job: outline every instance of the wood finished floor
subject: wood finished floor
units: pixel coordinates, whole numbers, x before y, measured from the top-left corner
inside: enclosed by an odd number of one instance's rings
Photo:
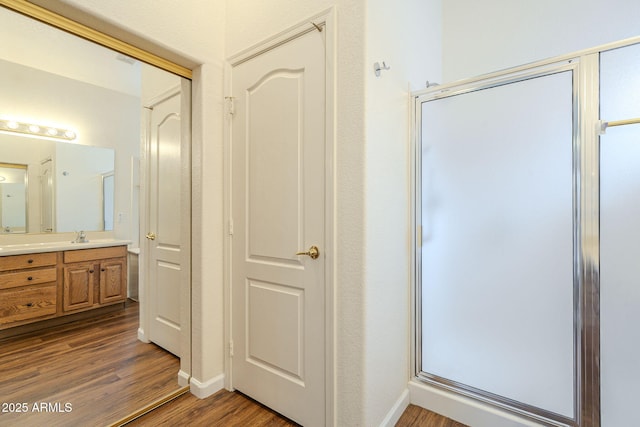
[[[177,379],[179,359],[152,344],[144,344],[137,339],[138,317],[138,303],[128,302],[125,309],[95,318],[58,326],[39,332],[0,340],[0,404],[27,403],[28,413],[9,413],[0,411],[0,427],[40,426],[95,427],[107,426],[178,388]],[[206,399],[199,399],[190,394],[184,395],[130,423],[126,426],[228,426],[273,427],[298,425],[244,395],[223,390]],[[466,427],[461,424],[411,404],[397,423],[396,427]],[[57,405],[63,411],[65,403],[71,403],[72,412],[34,412],[33,405],[42,402]]]
[[[234,393],[223,390],[205,399],[199,399],[190,394],[186,394],[128,424],[127,427],[163,426],[172,427],[190,426],[243,427],[289,427],[298,425],[259,403],[239,393]],[[411,404],[405,411],[395,427],[467,427],[462,424]]]
[[[435,413],[414,405],[410,405],[405,411],[396,425],[396,427],[428,427],[467,427],[466,425],[455,421]]]
[[[0,407],[0,426],[45,426],[49,427],[62,426],[105,426],[122,418],[138,409],[179,388],[177,381],[179,366],[178,358],[152,344],[144,344],[137,339],[138,319],[138,303],[128,301],[126,308],[97,318],[54,327],[41,332],[0,340],[0,404],[27,403],[28,413],[6,413]],[[33,404],[50,403],[56,412],[33,412]],[[72,412],[63,412],[65,403],[71,404]]]

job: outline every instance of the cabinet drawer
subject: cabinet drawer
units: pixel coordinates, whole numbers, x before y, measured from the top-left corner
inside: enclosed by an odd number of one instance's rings
[[[49,268],[20,271],[17,272],[0,274],[0,289],[8,289],[23,286],[40,284],[50,282],[56,282],[57,278],[57,269],[55,268]]]
[[[55,314],[56,312],[56,285],[54,285],[26,287],[0,291],[0,326],[14,322]]]
[[[127,255],[127,246],[116,246],[114,247],[98,248],[67,251],[64,252],[64,263],[71,263],[104,259],[122,257]]]
[[[0,271],[16,270],[21,269],[56,265],[57,261],[57,252],[51,252],[49,253],[39,253],[23,255],[16,255],[0,257]]]

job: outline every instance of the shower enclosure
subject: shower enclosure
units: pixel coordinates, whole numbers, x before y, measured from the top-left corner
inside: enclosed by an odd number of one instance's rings
[[[547,425],[618,427],[632,419],[634,384],[640,383],[640,368],[635,360],[640,348],[640,333],[635,325],[640,312],[640,129],[635,119],[640,115],[640,76],[640,45],[624,42],[415,93],[414,235],[415,325],[414,367],[417,379],[434,386],[484,402]]]

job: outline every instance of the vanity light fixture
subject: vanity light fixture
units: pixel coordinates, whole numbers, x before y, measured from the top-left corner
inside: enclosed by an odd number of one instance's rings
[[[0,119],[0,131],[16,133],[26,136],[32,136],[58,139],[68,141],[73,141],[76,137],[76,133],[72,130],[48,126],[43,126],[31,123],[22,122],[11,120]]]

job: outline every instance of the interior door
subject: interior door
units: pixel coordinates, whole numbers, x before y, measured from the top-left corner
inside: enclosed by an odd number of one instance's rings
[[[53,163],[52,159],[46,159],[41,162],[40,189],[41,228],[40,229],[41,232],[50,233],[54,231],[53,208]]]
[[[233,387],[305,426],[325,425],[325,244],[325,60],[324,33],[313,30],[232,67],[232,91],[235,107],[232,125],[232,268],[232,334],[233,346],[232,375]]]
[[[149,179],[148,197],[149,230],[146,235],[148,243],[148,297],[147,305],[150,315],[148,339],[172,353],[180,357],[180,342],[181,326],[180,322],[181,292],[181,218],[181,124],[180,120],[181,94],[177,91],[154,104],[151,108],[148,175]]]

